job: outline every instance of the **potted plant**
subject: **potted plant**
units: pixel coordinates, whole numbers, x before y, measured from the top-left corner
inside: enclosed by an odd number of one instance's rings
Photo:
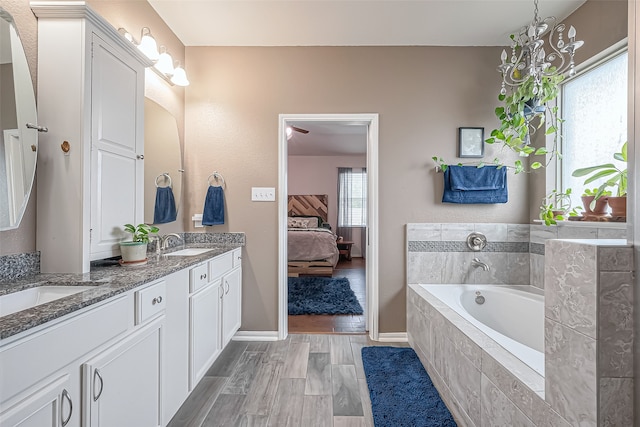
[[[548,226],[557,224],[557,220],[564,220],[569,217],[578,215],[578,210],[581,210],[581,207],[577,207],[571,210],[571,199],[570,195],[572,190],[569,188],[564,192],[560,192],[555,189],[544,198],[540,207],[540,213],[539,218]]]
[[[140,224],[136,226],[129,224],[125,224],[123,229],[127,232],[132,234],[132,241],[120,242],[120,246],[122,259],[122,264],[139,263],[147,260],[147,246],[149,242],[150,235],[158,232],[160,228],[146,224]]]
[[[500,92],[498,99],[505,104],[495,109],[495,114],[500,121],[500,127],[492,131],[489,137],[485,142],[489,144],[500,143],[517,153],[522,157],[550,155],[546,161],[532,161],[529,167],[533,169],[538,169],[549,164],[552,158],[558,154],[559,140],[560,136],[557,132],[558,124],[562,122],[558,112],[558,106],[550,103],[558,96],[560,85],[564,78],[562,74],[544,75],[538,84],[531,76],[521,84],[514,88],[508,96],[504,89]],[[538,148],[531,146],[531,135],[544,126],[546,135],[553,135],[554,141],[552,149],[548,150],[544,145]],[[526,170],[522,160],[517,160],[514,165],[515,173],[519,173]]]
[[[610,191],[604,191],[597,200],[595,197],[598,191],[598,188],[594,188],[592,189],[586,188],[583,193],[581,197],[583,203],[584,211],[585,209],[584,215],[586,218],[591,217],[601,217],[607,214],[608,201],[608,197],[612,195]]]
[[[585,185],[602,178],[608,179],[598,187],[593,199],[597,200],[604,196],[608,187],[616,187],[614,195],[608,196],[608,203],[611,208],[611,213],[612,217],[626,217],[627,174],[627,168],[621,169],[612,163],[605,164],[577,169],[571,175],[575,177],[580,177],[590,175],[584,182]],[[625,142],[620,152],[613,155],[614,159],[627,163],[627,142]]]

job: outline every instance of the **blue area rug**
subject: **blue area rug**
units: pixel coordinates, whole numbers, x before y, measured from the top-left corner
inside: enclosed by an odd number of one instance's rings
[[[288,315],[316,314],[343,314],[356,315],[363,314],[363,310],[354,293],[351,289],[347,278],[339,278],[317,277],[310,276],[308,277],[292,277],[288,278]]]
[[[374,423],[376,427],[453,427],[457,425],[448,409],[445,405],[420,361],[414,350],[410,348],[400,348],[376,346],[362,348],[362,357],[366,379],[370,394]]]

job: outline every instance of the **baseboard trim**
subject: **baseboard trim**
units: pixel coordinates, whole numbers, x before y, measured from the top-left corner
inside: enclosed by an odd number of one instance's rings
[[[238,341],[278,341],[278,331],[237,331],[231,340]]]
[[[379,333],[378,337],[378,341],[383,342],[408,342],[408,336],[406,332],[399,332],[395,333]]]

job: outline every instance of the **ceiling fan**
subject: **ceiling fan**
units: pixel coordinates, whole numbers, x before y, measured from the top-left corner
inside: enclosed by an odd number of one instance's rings
[[[308,130],[291,125],[289,125],[288,128],[289,128],[293,131],[299,132],[303,134],[308,134],[309,132]]]
[[[293,131],[298,132],[304,134],[308,134],[309,132],[308,130],[291,125],[288,125],[286,129],[287,139],[290,139],[293,135]]]

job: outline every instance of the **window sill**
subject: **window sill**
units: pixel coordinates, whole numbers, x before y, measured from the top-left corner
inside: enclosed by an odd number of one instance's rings
[[[570,221],[567,220],[563,221],[557,221],[557,227],[571,227],[594,228],[622,229],[627,229],[627,222],[616,222],[594,221]],[[544,225],[543,221],[538,219],[534,219],[533,222],[534,225]]]

